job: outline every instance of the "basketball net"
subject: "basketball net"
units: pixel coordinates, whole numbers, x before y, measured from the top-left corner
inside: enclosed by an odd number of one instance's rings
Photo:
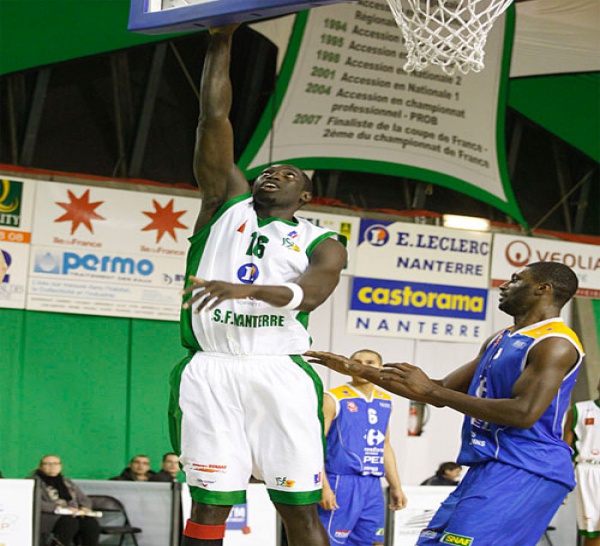
[[[394,15],[395,19],[403,34],[409,57],[403,69],[408,72],[421,71],[430,64],[441,66],[442,70],[452,76],[457,70],[464,74],[481,71],[484,67],[484,50],[488,34],[494,22],[509,6],[513,0],[387,0]]]

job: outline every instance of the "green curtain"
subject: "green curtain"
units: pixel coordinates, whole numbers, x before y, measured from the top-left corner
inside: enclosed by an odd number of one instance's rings
[[[153,469],[159,469],[162,454],[171,450],[167,431],[168,373],[184,353],[179,343],[179,323],[0,309],[2,349],[0,353],[0,408],[2,415],[0,422],[0,469],[5,477],[21,478],[33,470],[43,455],[52,453],[62,457],[66,476],[87,479],[104,479],[119,474],[132,456],[141,453],[150,456]]]

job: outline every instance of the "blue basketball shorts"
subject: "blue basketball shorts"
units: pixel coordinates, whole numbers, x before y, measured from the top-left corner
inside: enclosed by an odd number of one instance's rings
[[[569,491],[567,486],[521,469],[495,461],[491,461],[471,467],[462,481],[441,505],[426,529],[421,532],[417,546],[429,546],[443,544],[450,544],[466,546],[535,546]]]
[[[337,475],[326,473],[332,490],[336,493],[336,500],[339,508],[330,512],[318,506],[319,515],[327,533],[332,546],[338,545],[355,546],[369,546],[376,542],[384,543],[385,503],[380,478],[375,476],[343,475]]]

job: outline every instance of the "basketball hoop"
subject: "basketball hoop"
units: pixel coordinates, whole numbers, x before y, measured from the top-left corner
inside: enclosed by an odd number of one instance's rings
[[[509,6],[513,0],[387,0],[394,15],[395,19],[403,34],[408,53],[408,59],[403,69],[408,72],[423,70],[429,64],[441,66],[442,70],[452,76],[457,70],[464,74],[481,71],[484,67],[484,50],[488,34],[494,22]]]

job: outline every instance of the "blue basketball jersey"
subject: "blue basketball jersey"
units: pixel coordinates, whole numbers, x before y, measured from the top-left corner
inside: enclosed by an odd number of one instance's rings
[[[327,448],[325,466],[327,472],[339,475],[363,475],[384,476],[384,443],[392,408],[391,397],[375,387],[371,400],[366,399],[364,395],[350,385],[346,384],[326,392],[336,401],[336,416],[332,423],[327,436]]]
[[[489,344],[480,361],[469,388],[468,394],[482,398],[496,399],[511,398],[513,386],[520,376],[526,364],[528,353],[538,342],[550,337],[561,337],[571,342],[579,355],[577,361],[564,378],[557,394],[539,420],[530,429],[502,426],[465,416],[462,431],[462,446],[457,462],[466,466],[493,460],[503,462],[574,488],[574,474],[571,462],[571,450],[562,438],[562,425],[564,413],[568,409],[570,397],[584,355],[582,346],[575,333],[559,318],[552,318],[514,332],[510,328],[498,334]]]

